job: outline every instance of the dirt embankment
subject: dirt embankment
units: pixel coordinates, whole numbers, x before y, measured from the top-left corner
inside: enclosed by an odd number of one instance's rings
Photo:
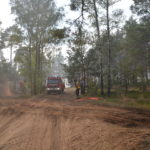
[[[150,111],[124,109],[112,107],[103,106],[99,106],[93,105],[89,103],[77,102],[74,101],[75,97],[71,92],[67,92],[63,95],[57,95],[41,96],[41,98],[27,99],[0,99],[0,150],[150,150]]]

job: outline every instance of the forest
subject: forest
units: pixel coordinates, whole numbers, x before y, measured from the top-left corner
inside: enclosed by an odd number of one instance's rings
[[[57,7],[54,0],[10,0],[11,13],[15,15],[15,24],[5,29],[0,26],[0,84],[7,80],[14,81],[24,80],[26,88],[29,94],[36,95],[43,92],[44,82],[46,78],[52,71],[52,66],[51,68],[53,54],[59,47],[67,45],[67,50],[66,61],[61,62],[62,58],[58,57],[57,61],[60,62],[65,71],[65,75],[73,85],[74,80],[81,79],[83,80],[88,95],[95,96],[111,96],[115,93],[120,94],[127,94],[128,92],[143,93],[149,98],[150,82],[150,0],[133,0],[133,4],[130,8],[132,12],[132,16],[127,20],[125,20],[125,15],[122,9],[115,9],[115,6],[120,0],[71,0],[69,7],[70,11],[78,13],[78,17],[75,19],[65,20],[65,7]],[[7,51],[9,51],[10,61],[7,61],[3,54]],[[13,56],[15,50],[15,56]]]

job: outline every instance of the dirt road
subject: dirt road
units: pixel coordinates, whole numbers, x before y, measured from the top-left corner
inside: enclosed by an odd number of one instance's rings
[[[36,98],[25,99],[21,98],[13,97],[4,97],[0,99],[0,150],[150,150],[150,113],[149,111],[125,109],[121,108],[106,106],[97,105],[87,102],[76,102],[72,91],[68,90],[64,95],[47,95]]]

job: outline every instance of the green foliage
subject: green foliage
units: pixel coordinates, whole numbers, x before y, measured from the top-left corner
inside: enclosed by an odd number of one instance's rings
[[[149,19],[150,13],[149,8],[150,0],[133,0],[134,4],[131,8],[133,12],[137,14],[141,18],[140,21],[136,21],[135,19],[131,18],[126,22],[124,27],[120,29],[119,24],[123,18],[123,14],[122,10],[116,10],[112,12],[108,12],[109,7],[115,4],[118,0],[100,1],[94,0],[71,0],[71,10],[79,10],[81,13],[79,17],[72,23],[71,29],[67,30],[66,28],[57,29],[59,21],[62,19],[63,15],[60,9],[57,8],[53,0],[10,0],[12,12],[16,17],[16,24],[6,29],[6,32],[0,27],[0,75],[5,77],[5,73],[5,72],[10,73],[10,67],[3,57],[2,49],[6,47],[6,46],[12,48],[17,45],[15,60],[16,65],[17,64],[20,75],[27,81],[27,85],[30,89],[32,94],[36,94],[42,90],[42,83],[45,78],[46,74],[50,72],[51,60],[51,53],[50,49],[51,45],[57,44],[65,38],[67,34],[69,47],[68,56],[68,64],[64,65],[68,74],[68,78],[71,80],[88,77],[90,78],[97,79],[102,82],[102,76],[105,88],[103,89],[109,88],[108,79],[109,74],[112,81],[112,87],[117,86],[123,88],[116,91],[112,91],[111,95],[113,99],[117,98],[126,92],[126,96],[131,99],[148,98],[149,94],[145,92],[149,84],[148,76],[150,65],[150,43],[149,39],[150,35],[150,23]],[[92,96],[100,95],[99,85],[94,82],[89,81],[88,94]],[[140,92],[136,91],[129,91],[130,85],[138,87],[141,87]],[[91,23],[87,24],[85,14],[89,17]],[[87,28],[92,28],[89,32]],[[107,30],[105,30],[106,26],[107,21]],[[107,12],[107,18],[105,14],[103,14]],[[2,70],[4,74],[2,75]]]
[[[132,18],[132,17],[126,22],[124,27],[120,30],[120,22],[122,22],[124,18],[123,15],[123,11],[119,9],[111,12],[110,7],[114,5],[119,0],[104,0],[100,1],[94,0],[72,0],[71,2],[72,10],[80,10],[81,16],[75,20],[75,25],[78,21],[81,26],[83,31],[84,25],[84,15],[87,14],[91,23],[91,24],[87,26],[94,27],[95,31],[92,33],[90,44],[91,48],[87,51],[83,51],[84,57],[84,70],[86,75],[94,78],[98,77],[102,84],[102,76],[104,83],[104,89],[112,87],[116,85],[120,87],[119,92],[120,93],[124,92],[128,93],[128,90],[131,85],[136,86],[141,83],[141,91],[144,91],[149,83],[148,76],[150,65],[150,48],[149,44],[150,30],[150,24],[148,19],[149,15],[149,8],[150,4],[149,0],[134,0],[134,4],[131,9],[136,13],[141,16],[140,22]],[[73,36],[79,34],[80,36],[80,29],[76,33],[72,34],[73,40],[69,40],[72,43],[71,48],[71,52],[69,52],[69,65],[66,67],[70,78],[75,78],[76,74],[81,74],[82,66],[81,59],[80,47],[76,47],[86,44],[84,42],[84,38],[79,38],[79,36]],[[139,94],[131,92],[129,96],[135,98]],[[107,24],[107,30],[103,29],[106,28],[106,22]],[[105,10],[105,12],[102,11],[100,12],[101,9]],[[117,28],[117,31],[113,30]],[[111,94],[114,95],[113,91]],[[99,36],[99,32],[101,33]]]
[[[14,25],[10,27],[5,30],[5,41],[9,42],[8,43],[8,45],[6,46],[17,45],[22,42],[23,38],[22,36],[22,32],[20,28],[16,25]]]
[[[145,100],[138,100],[136,104],[135,105],[135,106],[145,108],[150,109],[150,100],[143,99]]]
[[[141,95],[142,94],[138,91],[128,91],[130,92],[126,93],[126,96],[130,98],[136,99],[140,97]]]
[[[88,74],[96,77],[98,77],[100,73],[99,66],[99,59],[97,53],[96,48],[94,48],[90,49],[87,53],[85,59],[87,72],[90,73]]]
[[[2,51],[1,50],[5,47],[4,36],[5,35],[3,29],[1,27],[1,21],[0,24],[0,58],[2,55]]]
[[[19,72],[26,81],[30,88],[29,90],[32,94],[36,94],[40,92],[42,88],[43,82],[45,79],[46,74],[49,69],[50,64],[48,54],[50,54],[49,47],[50,47],[50,43],[55,43],[59,41],[55,39],[63,39],[64,35],[65,29],[56,29],[56,27],[63,16],[61,10],[63,9],[58,9],[55,4],[53,0],[20,0],[18,1],[14,0],[10,0],[11,8],[12,12],[16,17],[16,21],[17,25],[21,27],[22,31],[22,39],[21,36],[17,38],[16,34],[11,35],[10,40],[11,41],[17,40],[15,41],[20,42],[21,42],[18,46],[17,53],[16,51],[15,61],[18,65]],[[20,33],[18,29],[16,28],[12,28],[14,29],[10,31],[15,31],[15,33]]]
[[[134,5],[131,6],[131,11],[132,9],[133,13],[135,13],[140,16],[141,16],[143,20],[148,21],[150,18],[150,0],[133,0],[134,4]]]
[[[70,81],[72,81],[76,79],[84,78],[85,77],[86,63],[85,58],[86,52],[85,54],[86,49],[87,39],[86,30],[83,29],[80,25],[76,24],[77,26],[76,25],[76,30],[71,37],[70,44],[70,50],[68,52],[68,63],[69,64],[65,65],[65,69],[68,75],[67,75]]]
[[[150,99],[150,92],[148,91],[146,91],[142,93],[145,100],[146,99]],[[149,103],[150,103],[150,102],[149,101]]]
[[[118,95],[117,90],[116,92],[112,92],[111,96],[107,97],[108,96],[103,97],[100,101],[96,102],[97,103],[108,105],[123,107],[137,108],[150,109],[150,94],[149,96],[150,91],[148,94],[147,92],[145,93],[137,91],[132,91],[134,90],[130,91],[125,95],[124,94],[122,95]],[[146,94],[148,97],[143,98],[145,97],[142,96]]]
[[[100,93],[99,87],[98,86],[95,82],[91,81],[89,81],[87,90],[87,94],[90,96],[98,96]]]
[[[70,9],[74,11],[76,11],[80,9],[82,3],[86,1],[84,0],[71,0]]]
[[[65,37],[65,33],[66,29],[55,29],[57,30],[52,30],[52,36],[55,38],[60,39],[64,39]]]

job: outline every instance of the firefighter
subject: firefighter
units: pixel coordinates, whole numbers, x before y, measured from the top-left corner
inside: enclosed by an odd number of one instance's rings
[[[77,79],[77,82],[75,79],[75,83],[76,91],[75,91],[77,98],[81,98],[79,97],[80,93],[80,83]]]

